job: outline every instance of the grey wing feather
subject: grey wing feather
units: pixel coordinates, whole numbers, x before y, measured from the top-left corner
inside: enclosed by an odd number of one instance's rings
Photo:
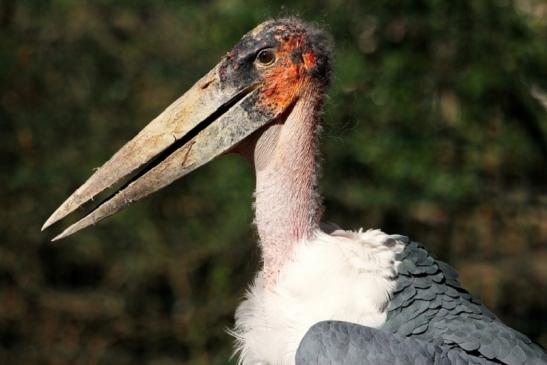
[[[471,354],[474,359],[487,359],[498,363],[511,365],[530,364],[547,364],[547,356],[541,347],[532,342],[529,338],[505,325],[491,312],[462,288],[456,271],[446,263],[433,259],[423,247],[411,241],[397,257],[401,262],[397,280],[397,285],[387,309],[388,311],[387,319],[382,329],[393,334],[412,339],[427,341],[443,347],[448,347]]]
[[[486,359],[477,359],[464,352],[452,347],[443,347],[431,342],[401,336],[377,329],[346,322],[334,321],[324,321],[316,324],[310,328],[299,345],[296,356],[296,365],[377,365],[381,364],[430,365],[446,365],[467,364],[490,365],[495,363]]]

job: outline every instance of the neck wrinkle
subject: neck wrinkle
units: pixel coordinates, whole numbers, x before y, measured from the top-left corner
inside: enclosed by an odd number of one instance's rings
[[[318,135],[317,130],[319,104],[311,92],[306,92],[296,103],[293,110],[281,128],[268,165],[256,170],[255,217],[262,253],[265,286],[270,287],[276,283],[279,272],[285,263],[291,258],[294,247],[299,241],[311,238],[319,224],[321,212],[321,201],[317,188],[318,173],[317,152]]]

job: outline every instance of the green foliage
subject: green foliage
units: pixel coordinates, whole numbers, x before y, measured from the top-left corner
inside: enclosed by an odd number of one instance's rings
[[[292,1],[189,1],[4,1],[0,3],[0,317],[0,363],[77,364],[224,364],[231,353],[231,338],[224,331],[233,324],[233,312],[260,263],[251,210],[254,177],[246,163],[233,156],[216,161],[107,222],[56,245],[47,244],[52,232],[40,233],[41,223],[90,173],[213,65],[245,32],[268,17],[295,14],[319,23],[333,33],[336,43],[335,75],[324,115],[322,188],[325,198],[325,218],[346,228],[379,227],[388,232],[406,234],[422,242],[437,256],[457,266],[467,287],[506,321],[547,346],[547,246],[547,21],[547,8],[542,0],[390,1]]]

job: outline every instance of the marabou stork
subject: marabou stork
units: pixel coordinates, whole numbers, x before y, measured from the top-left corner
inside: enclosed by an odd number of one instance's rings
[[[390,235],[378,230],[356,231],[328,230],[320,227],[321,201],[317,188],[318,151],[318,124],[331,69],[331,45],[328,34],[294,17],[266,21],[244,36],[215,67],[123,147],[64,202],[44,224],[45,228],[61,219],[111,186],[136,173],[123,187],[89,214],[53,239],[63,238],[118,212],[125,207],[225,153],[238,153],[251,161],[256,173],[256,224],[260,240],[263,266],[236,312],[234,333],[241,364],[547,364],[547,354],[524,335],[508,327],[462,288],[452,267],[435,259],[419,244],[399,235]]]

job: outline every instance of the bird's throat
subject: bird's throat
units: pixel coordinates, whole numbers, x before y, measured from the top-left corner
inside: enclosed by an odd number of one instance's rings
[[[321,213],[321,201],[317,189],[317,146],[318,140],[317,136],[319,103],[310,93],[305,93],[297,102],[283,124],[274,125],[259,136],[255,144],[254,161],[256,172],[255,220],[260,239],[264,269],[265,281],[266,286],[275,284],[279,272],[285,263],[290,260],[295,246],[298,242],[309,238],[318,227]]]

